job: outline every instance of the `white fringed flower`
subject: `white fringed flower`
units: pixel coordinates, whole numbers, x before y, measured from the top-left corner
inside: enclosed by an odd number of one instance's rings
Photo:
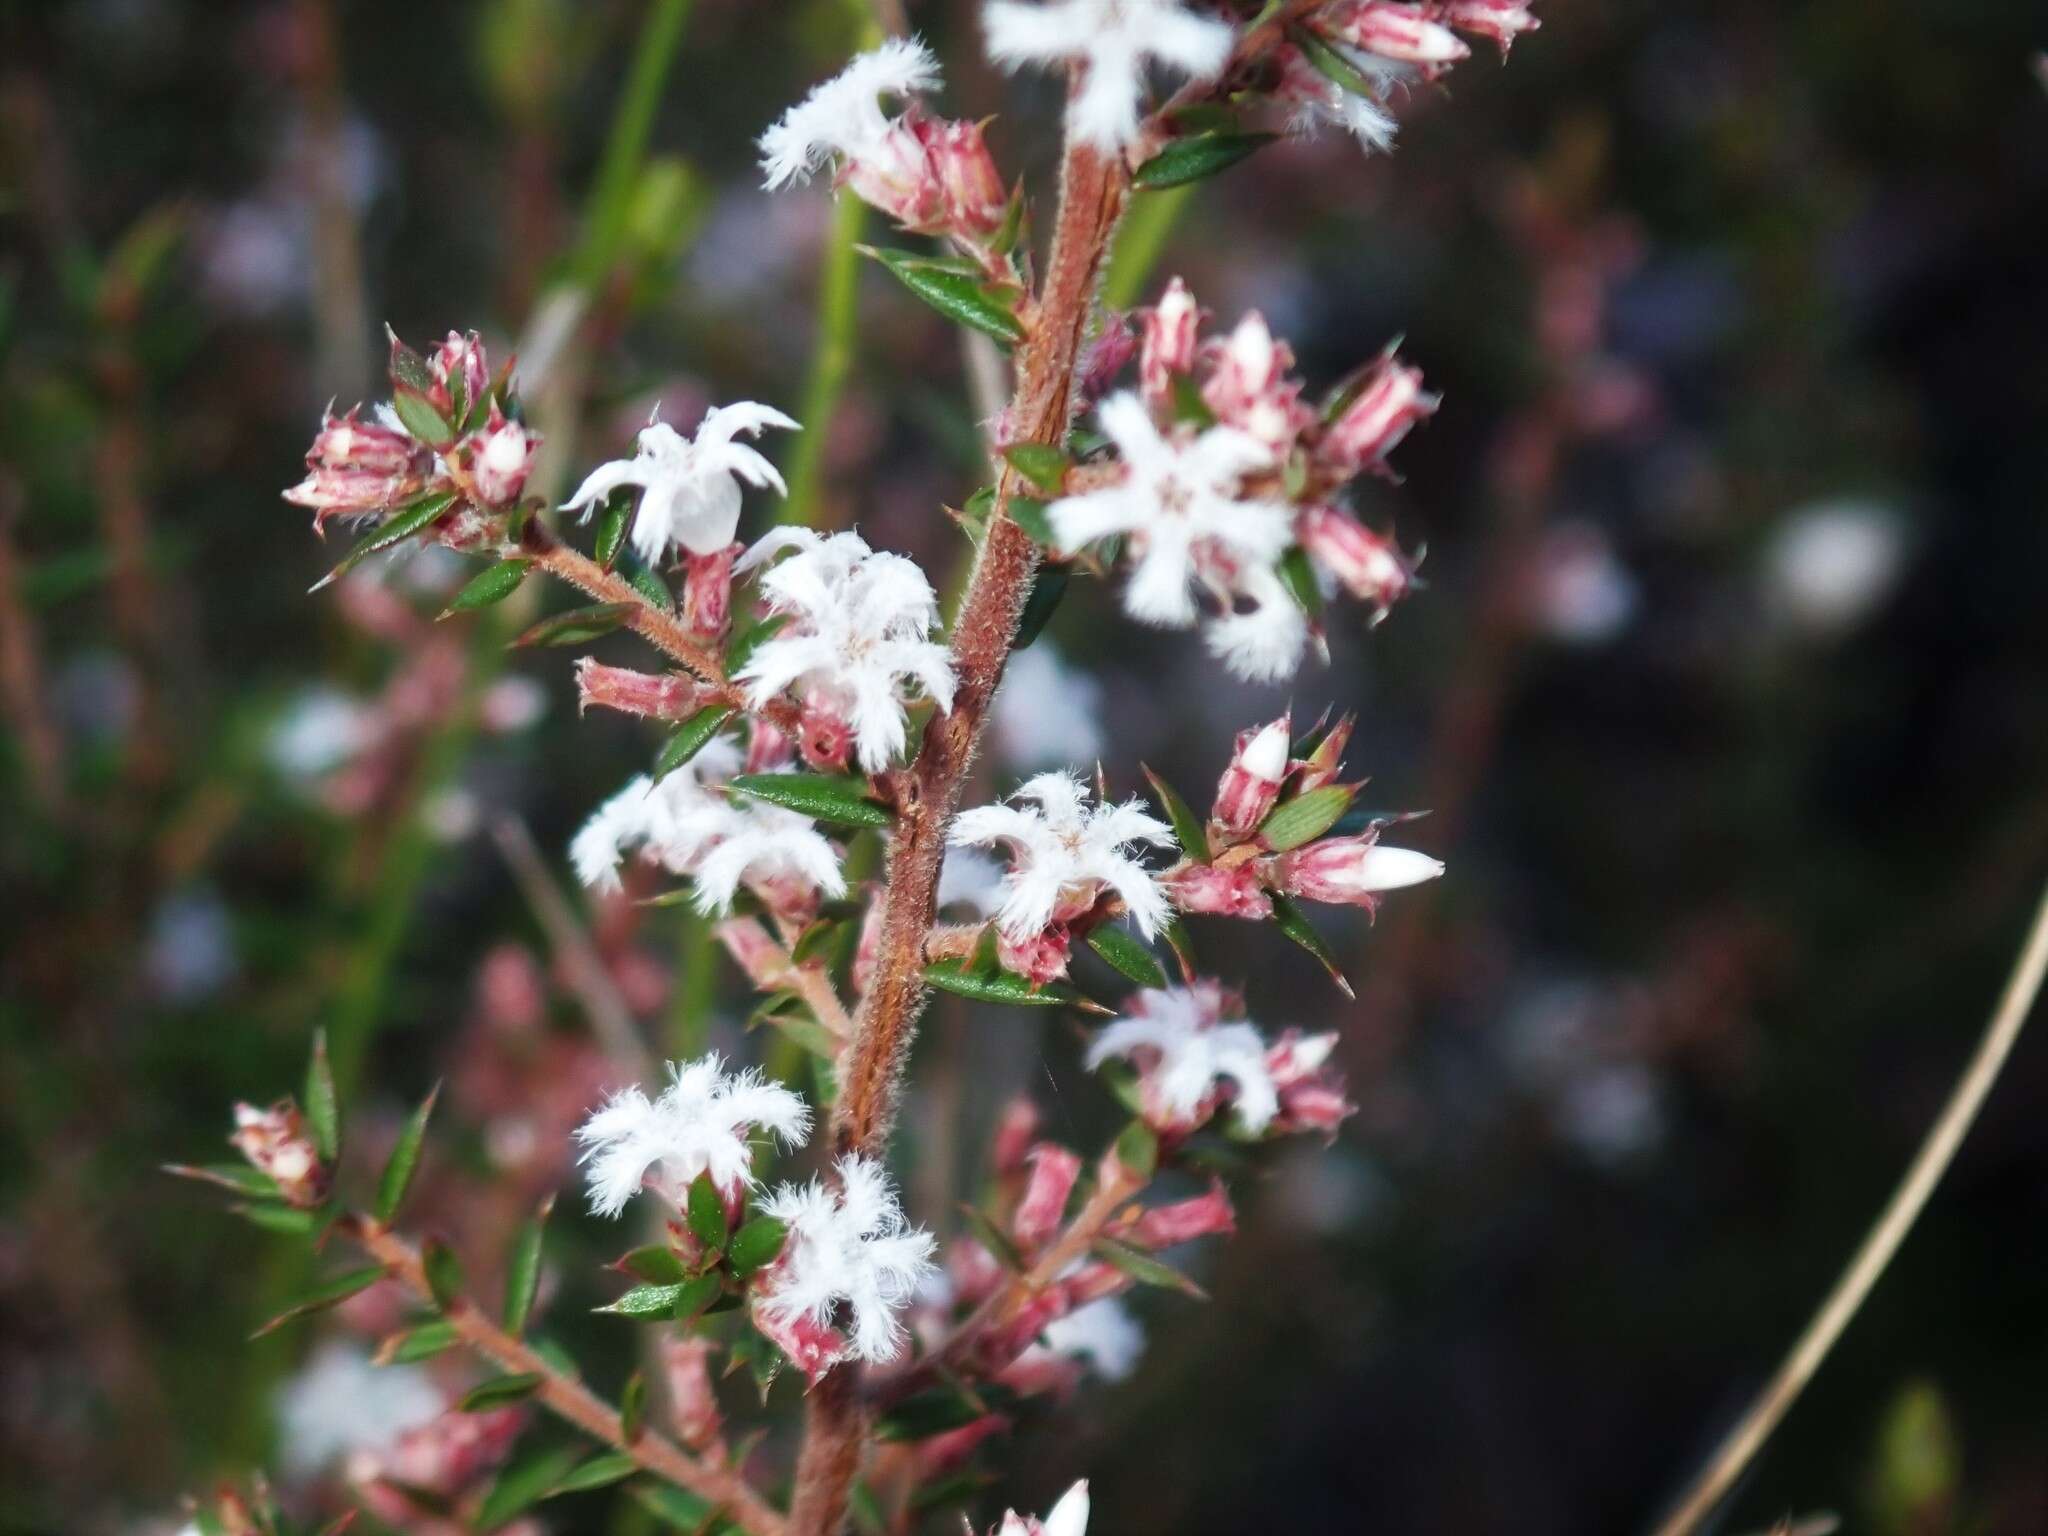
[[[1101,886],[1107,886],[1120,896],[1139,930],[1149,938],[1170,916],[1169,902],[1151,872],[1124,851],[1133,844],[1170,845],[1171,829],[1147,813],[1138,799],[1114,805],[1089,805],[1085,783],[1069,774],[1054,771],[1025,781],[1009,798],[1036,803],[1028,807],[989,804],[958,815],[948,837],[956,847],[1008,843],[1013,858],[996,922],[1008,938],[1021,943],[1043,932],[1058,917],[1076,915],[1092,906]]]
[[[1272,566],[1260,564],[1242,567],[1233,583],[1235,599],[1251,603],[1249,608],[1234,608],[1211,619],[1204,628],[1204,644],[1237,676],[1249,682],[1271,683],[1293,675],[1299,664],[1311,630],[1307,616]]]
[[[835,1191],[816,1179],[804,1187],[786,1183],[758,1203],[761,1212],[787,1225],[785,1247],[767,1276],[767,1289],[757,1304],[772,1318],[785,1323],[806,1322],[817,1329],[829,1326],[840,1303],[848,1308],[850,1354],[872,1363],[895,1356],[906,1335],[898,1313],[931,1269],[935,1240],[928,1232],[910,1227],[880,1163],[851,1154],[836,1163],[839,1185]]]
[[[905,97],[939,88],[939,62],[919,39],[898,37],[852,59],[840,74],[816,87],[759,138],[765,182],[769,190],[806,180],[836,154],[852,160],[875,156],[886,151],[894,124],[878,104],[882,96]]]
[[[1109,1382],[1123,1381],[1131,1374],[1143,1352],[1146,1339],[1142,1328],[1123,1303],[1114,1297],[1103,1297],[1047,1324],[1040,1336],[1041,1345],[1055,1354],[1086,1362],[1096,1375]]]
[[[1014,1511],[1008,1511],[993,1536],[1085,1536],[1090,1510],[1088,1483],[1084,1480],[1074,1484],[1043,1519],[1019,1515]]]
[[[1389,91],[1413,73],[1387,60],[1333,43],[1328,44],[1378,88],[1377,97],[1356,93],[1332,81],[1293,46],[1280,50],[1275,99],[1294,108],[1288,127],[1297,134],[1308,135],[1323,123],[1334,125],[1352,134],[1366,152],[1390,152],[1399,125],[1384,104]]]
[[[1056,0],[1042,5],[1019,0],[991,0],[983,14],[990,60],[1010,71],[1026,65],[1061,66],[1076,60],[1086,63],[1082,83],[1069,108],[1069,130],[1079,139],[1109,152],[1120,149],[1138,137],[1147,58],[1200,81],[1215,77],[1227,64],[1236,38],[1232,27],[1218,20],[1189,14],[1176,0]]]
[[[377,1366],[355,1345],[335,1339],[320,1346],[300,1370],[283,1384],[276,1398],[280,1458],[286,1471],[301,1478],[324,1470],[355,1452],[386,1449],[407,1432],[433,1421],[447,1409],[447,1398],[421,1368],[404,1365]]]
[[[673,545],[697,556],[717,554],[733,542],[741,508],[740,480],[787,495],[787,487],[775,466],[753,448],[733,441],[740,434],[757,435],[767,427],[800,431],[799,423],[780,411],[753,401],[709,409],[691,440],[657,418],[639,433],[634,458],[603,463],[586,478],[562,509],[591,511],[615,490],[631,484],[643,488],[630,536],[634,549],[651,564],[663,563]]]
[[[772,1133],[787,1148],[803,1145],[810,1130],[810,1111],[796,1094],[750,1069],[727,1075],[722,1058],[714,1053],[687,1063],[670,1063],[670,1084],[652,1101],[637,1085],[616,1093],[578,1129],[593,1212],[616,1217],[644,1184],[680,1207],[691,1182],[705,1173],[729,1197],[750,1182],[754,1131]]]
[[[837,898],[846,888],[836,849],[808,817],[754,799],[733,800],[718,787],[741,767],[739,749],[724,737],[707,744],[694,759],[657,783],[644,776],[635,778],[596,811],[571,843],[571,858],[582,884],[606,893],[620,888],[619,867],[626,855],[635,850],[673,873],[693,877],[698,910],[715,913],[727,909],[742,884],[776,884]]]
[[[1104,401],[1098,422],[1117,448],[1128,473],[1119,483],[1053,502],[1047,512],[1062,550],[1069,552],[1113,533],[1129,534],[1135,560],[1125,591],[1125,609],[1141,622],[1181,628],[1192,624],[1198,614],[1193,592],[1205,551],[1231,567],[1270,567],[1290,543],[1291,514],[1284,504],[1239,499],[1240,482],[1247,473],[1272,465],[1270,450],[1246,433],[1219,425],[1188,439],[1162,437],[1138,395],[1123,393]]]
[[[791,621],[758,649],[734,678],[747,686],[749,702],[757,709],[792,687],[807,706],[850,728],[862,768],[878,772],[904,749],[907,729],[906,687],[912,684],[942,711],[950,711],[957,683],[946,648],[928,638],[938,616],[937,596],[916,563],[898,554],[873,551],[850,531],[823,538],[809,530],[787,529],[774,531],[745,554],[737,569],[748,569],[793,546],[800,552],[769,569],[759,583],[769,610]]]
[[[1228,1079],[1235,1086],[1235,1108],[1247,1131],[1262,1132],[1279,1112],[1278,1090],[1268,1065],[1266,1044],[1253,1025],[1244,1021],[1222,1022],[1222,996],[1214,983],[1203,982],[1192,987],[1139,991],[1127,1005],[1129,1011],[1096,1034],[1085,1057],[1091,1071],[1113,1057],[1132,1060],[1140,1071],[1140,1089],[1148,1120],[1184,1130],[1206,1119],[1220,1080]]]

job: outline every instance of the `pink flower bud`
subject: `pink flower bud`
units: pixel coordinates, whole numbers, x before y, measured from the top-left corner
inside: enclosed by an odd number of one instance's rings
[[[846,157],[839,175],[839,183],[907,229],[925,233],[942,233],[945,225],[945,191],[939,179],[926,137],[937,127],[914,108],[889,126],[888,130]]]
[[[1356,715],[1347,713],[1329,728],[1308,758],[1301,760],[1296,766],[1299,776],[1298,789],[1303,794],[1336,781],[1343,767],[1343,755],[1356,724]]]
[[[1125,315],[1110,311],[1104,316],[1101,331],[1085,348],[1076,367],[1076,389],[1081,402],[1093,403],[1108,393],[1118,376],[1138,350],[1138,338]]]
[[[1303,508],[1296,517],[1295,537],[1309,557],[1355,597],[1375,607],[1375,623],[1408,592],[1413,582],[1413,564],[1391,539],[1370,530],[1348,513],[1331,506],[1319,504]]]
[[[1092,1302],[1128,1289],[1131,1283],[1130,1277],[1115,1266],[1105,1261],[1090,1261],[1066,1277],[1059,1288],[1064,1304],[1061,1315]]]
[[[1014,940],[999,931],[997,948],[999,961],[1004,968],[1034,983],[1045,984],[1066,976],[1072,936],[1064,923],[1055,923],[1039,933],[1023,940]]]
[[[264,1111],[242,1102],[234,1106],[236,1130],[228,1139],[257,1170],[273,1179],[286,1203],[301,1208],[313,1208],[324,1200],[330,1181],[330,1170],[324,1166],[296,1104],[285,1098]]]
[[[999,1177],[1006,1176],[1021,1169],[1040,1123],[1040,1116],[1036,1106],[1027,1096],[1019,1095],[1008,1102],[999,1118],[991,1146],[990,1160],[992,1172]]]
[[[1012,1219],[1012,1236],[1027,1253],[1057,1234],[1062,1223],[1067,1202],[1082,1167],[1080,1158],[1066,1149],[1050,1142],[1037,1145],[1030,1153],[1031,1175]]]
[[[1212,822],[1239,840],[1254,831],[1271,809],[1288,773],[1292,715],[1285,715],[1263,727],[1241,731],[1236,738],[1233,758],[1220,779],[1211,815]]]
[[[976,122],[924,119],[920,114],[916,129],[925,146],[939,189],[947,231],[971,242],[984,241],[1002,229],[1009,211],[1009,194],[985,142],[981,126]]]
[[[1336,39],[1388,59],[1418,65],[1432,76],[1469,55],[1469,48],[1447,28],[1430,19],[1430,8],[1417,4],[1394,3],[1390,0],[1352,0],[1325,13],[1324,28]]]
[[[793,761],[797,751],[795,742],[778,727],[762,716],[753,716],[750,721],[747,751],[743,771],[749,773],[777,771]]]
[[[1323,903],[1356,905],[1373,910],[1379,893],[1422,883],[1442,876],[1445,866],[1437,859],[1415,851],[1378,845],[1376,830],[1350,837],[1325,839],[1281,856],[1275,863],[1278,886],[1288,894]]]
[[[917,1442],[915,1449],[916,1466],[920,1484],[955,1470],[965,1463],[984,1440],[1009,1428],[1011,1420],[1002,1414],[990,1413],[981,1416],[964,1425]]]
[[[836,1329],[813,1322],[806,1313],[786,1314],[780,1309],[761,1305],[757,1302],[750,1311],[755,1327],[772,1342],[802,1371],[809,1382],[815,1384],[844,1353],[845,1339]]]
[[[823,772],[839,773],[845,770],[853,743],[853,733],[848,723],[836,713],[812,704],[803,710],[800,720],[799,748],[808,766]]]
[[[348,517],[373,515],[398,502],[419,484],[426,461],[420,446],[406,432],[379,422],[363,423],[356,408],[338,418],[329,410],[307,454],[307,479],[283,493],[287,501],[316,510],[315,529],[330,515]]]
[[[701,708],[701,685],[694,679],[679,673],[655,675],[600,663],[587,656],[578,660],[575,669],[580,711],[596,706],[656,720],[677,721],[687,720]]]
[[[1338,469],[1355,474],[1382,461],[1419,420],[1435,412],[1441,397],[1423,390],[1421,370],[1400,364],[1391,353],[1382,358],[1359,394],[1323,436],[1319,451],[1325,460]]]
[[[1256,311],[1246,314],[1226,340],[1209,344],[1212,371],[1202,390],[1202,398],[1221,422],[1239,429],[1277,449],[1286,450],[1315,418],[1300,401],[1301,383],[1288,377],[1295,360],[1289,345],[1273,338],[1262,316]]]
[[[460,388],[460,414],[465,415],[483,398],[489,387],[489,370],[486,352],[478,333],[473,331],[465,335],[451,331],[427,362],[435,387],[428,398],[445,413],[452,414],[456,402],[456,389]]]
[[[682,599],[682,616],[685,627],[696,635],[714,638],[723,634],[729,622],[734,563],[743,546],[736,543],[709,555],[688,555],[685,562],[685,581]]]
[[[410,469],[419,453],[418,445],[404,431],[380,422],[365,423],[359,419],[360,406],[338,418],[329,409],[307,455],[308,465],[348,466],[368,472],[401,475]]]
[[[974,1238],[961,1237],[947,1249],[946,1272],[952,1284],[955,1299],[963,1306],[974,1306],[991,1294],[1009,1278],[1008,1273],[990,1251]]]
[[[1494,42],[1505,59],[1514,40],[1520,33],[1537,29],[1541,25],[1522,0],[1449,0],[1440,7],[1441,21],[1457,30]]]
[[[522,424],[507,418],[493,405],[486,426],[470,436],[466,444],[470,472],[479,497],[488,507],[501,508],[515,502],[524,486],[540,439]]]
[[[1345,1119],[1356,1112],[1356,1106],[1346,1099],[1341,1077],[1328,1065],[1339,1036],[1333,1033],[1305,1037],[1291,1028],[1269,1049],[1266,1060],[1281,1106],[1269,1130],[1278,1133],[1309,1131],[1333,1134]]]
[[[1262,919],[1272,914],[1271,900],[1253,863],[1232,866],[1190,865],[1161,878],[1172,904],[1183,913],[1200,915],[1217,915],[1248,919]]]
[[[661,1353],[668,1390],[671,1421],[682,1443],[694,1450],[701,1450],[715,1440],[721,1432],[721,1416],[708,1366],[712,1345],[704,1338],[669,1332],[662,1334]]]
[[[1148,1249],[1161,1249],[1211,1234],[1229,1234],[1235,1232],[1234,1211],[1224,1186],[1218,1181],[1204,1195],[1145,1210],[1129,1233],[1132,1242]]]
[[[1157,305],[1141,312],[1139,363],[1141,392],[1148,403],[1159,409],[1171,403],[1174,377],[1190,375],[1195,364],[1200,311],[1185,283],[1175,276]]]

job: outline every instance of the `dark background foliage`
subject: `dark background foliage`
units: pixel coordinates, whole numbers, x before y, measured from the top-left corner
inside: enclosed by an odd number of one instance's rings
[[[1249,984],[1257,1019],[1341,1028],[1360,1113],[1333,1150],[1295,1148],[1243,1191],[1241,1239],[1195,1260],[1214,1303],[1146,1295],[1149,1355],[1133,1379],[1023,1423],[977,1518],[1090,1475],[1104,1533],[1640,1531],[1763,1377],[1871,1218],[1969,1049],[2048,864],[2048,266],[2048,114],[2039,8],[2015,3],[1551,0],[1505,70],[1484,54],[1408,104],[1398,154],[1369,162],[1337,140],[1278,145],[1180,207],[1144,293],[1178,270],[1223,322],[1259,306],[1321,386],[1398,334],[1446,401],[1364,509],[1429,548],[1425,590],[1372,633],[1340,608],[1328,667],[1295,680],[1294,711],[1359,710],[1352,762],[1387,804],[1436,807],[1412,832],[1452,873],[1333,933],[1360,995],[1349,1004],[1271,931],[1205,933],[1205,959]],[[544,938],[479,819],[516,812],[556,871],[573,827],[651,748],[627,722],[576,719],[563,654],[518,657],[548,703],[537,726],[476,734],[417,721],[384,784],[352,811],[278,770],[278,732],[316,684],[374,698],[408,651],[305,593],[330,556],[280,501],[322,403],[372,394],[376,319],[417,340],[471,325],[508,347],[540,295],[594,249],[585,203],[642,18],[636,3],[316,4],[92,0],[0,6],[0,493],[10,654],[0,827],[0,1529],[118,1531],[267,1453],[274,1385],[309,1345],[304,1333],[243,1342],[290,1276],[269,1242],[154,1170],[219,1154],[226,1104],[293,1084],[314,1023],[375,1033],[362,1113],[386,1118],[441,1073],[489,1074],[487,955]],[[1948,1186],[1721,1526],[1834,1508],[1858,1531],[2048,1529],[2046,1045],[2025,1040]],[[803,398],[825,197],[758,192],[748,140],[856,37],[846,5],[698,3],[651,132],[657,166],[605,254],[575,469],[619,448],[650,401]],[[972,424],[951,336],[878,274],[863,272],[853,381],[829,437],[820,514],[949,572],[961,546],[938,510],[973,488]],[[1109,776],[1134,790],[1141,758],[1193,790],[1282,694],[1223,685],[1188,637],[1134,632],[1099,585],[1076,586],[1050,642],[1099,674]],[[965,1144],[949,1147],[912,1106],[911,1187],[942,1190],[1000,1093],[1034,1084],[1060,1130],[1109,1124],[1065,1029],[946,1007],[926,1030],[918,1070],[971,1088]],[[994,113],[997,151],[1037,189],[1051,162],[1051,98],[981,66],[965,0],[910,10],[947,58],[953,110]],[[501,1104],[484,1087],[443,1126],[444,1201],[473,1217]],[[618,1336],[576,1322],[610,1233],[565,1222],[563,1334],[622,1373]],[[665,997],[679,929],[665,912],[635,934],[651,1031],[688,1014]],[[719,1040],[746,1011],[729,970],[716,983]],[[683,951],[684,992],[714,984],[702,946]],[[558,995],[546,1038],[584,1028]]]

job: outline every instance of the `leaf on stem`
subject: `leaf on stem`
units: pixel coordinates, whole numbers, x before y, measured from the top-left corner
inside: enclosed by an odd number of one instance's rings
[[[1322,964],[1334,982],[1347,998],[1355,998],[1355,992],[1341,970],[1334,954],[1299,906],[1292,898],[1276,892],[1272,894],[1273,920],[1282,933],[1311,954]]]
[[[388,1226],[397,1214],[413,1179],[421,1154],[425,1132],[440,1090],[438,1082],[407,1121],[381,1174],[373,1212],[379,1224]]]
[[[1012,301],[1000,290],[946,259],[923,258],[906,251],[879,249],[863,246],[860,250],[883,264],[907,289],[950,321],[967,326],[1007,345],[1022,339],[1026,333]]]
[[[1186,184],[1213,176],[1248,157],[1279,135],[1267,132],[1214,131],[1194,134],[1172,140],[1133,174],[1132,185],[1143,190],[1157,190]]]
[[[847,776],[794,772],[742,774],[727,780],[727,789],[823,821],[862,827],[887,827],[894,821],[893,812],[866,794],[864,781]]]
[[[1086,942],[1097,954],[1125,977],[1145,988],[1162,989],[1168,987],[1168,979],[1163,968],[1142,942],[1120,927],[1104,926],[1091,931]]]
[[[300,1296],[256,1331],[252,1338],[264,1337],[290,1321],[332,1308],[386,1277],[383,1265],[372,1265],[343,1273],[324,1282]]]
[[[718,733],[737,712],[732,706],[717,704],[706,706],[680,725],[664,743],[656,759],[653,777],[657,783],[692,760]]]

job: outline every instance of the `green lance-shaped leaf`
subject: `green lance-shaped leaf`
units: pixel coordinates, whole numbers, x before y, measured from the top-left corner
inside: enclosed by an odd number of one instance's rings
[[[608,1452],[594,1456],[575,1467],[551,1487],[545,1496],[553,1497],[603,1488],[617,1483],[632,1475],[639,1466],[632,1456],[623,1452]]]
[[[449,1246],[437,1238],[431,1238],[422,1246],[421,1263],[434,1303],[445,1312],[460,1302],[463,1286],[463,1274],[459,1259]]]
[[[434,380],[430,368],[422,355],[401,341],[388,323],[385,328],[389,347],[388,375],[394,389],[403,388],[425,393],[433,388]]]
[[[1020,616],[1013,650],[1022,650],[1034,643],[1056,612],[1069,587],[1071,572],[1067,565],[1055,562],[1041,563],[1034,577],[1032,586]]]
[[[1124,929],[1112,925],[1095,929],[1088,936],[1087,943],[1098,955],[1123,975],[1143,987],[1162,990],[1169,984],[1163,968],[1145,945]]]
[[[252,1337],[260,1339],[292,1320],[331,1308],[385,1278],[386,1270],[380,1265],[372,1265],[343,1273],[325,1281],[290,1302],[286,1308],[263,1325]]]
[[[715,1253],[723,1247],[728,1235],[727,1215],[724,1202],[709,1174],[705,1172],[699,1174],[689,1187],[686,1200],[686,1220],[691,1233],[708,1253]]]
[[[1299,847],[1323,835],[1341,818],[1357,793],[1353,787],[1332,784],[1318,787],[1283,803],[1273,809],[1259,828],[1260,840],[1273,852],[1283,852]]]
[[[1098,1257],[1142,1284],[1177,1290],[1198,1299],[1207,1299],[1204,1290],[1187,1276],[1134,1247],[1109,1238],[1099,1238],[1091,1246],[1091,1251]]]
[[[975,277],[943,261],[918,257],[908,252],[861,247],[864,253],[881,262],[906,288],[945,317],[1007,344],[1023,339],[1026,329],[1015,311],[1014,302]]]
[[[1171,825],[1177,840],[1186,856],[1198,863],[1207,864],[1211,858],[1210,846],[1202,823],[1179,793],[1159,775],[1145,766],[1143,771]]]
[[[646,1380],[641,1372],[635,1371],[627,1380],[620,1399],[620,1422],[621,1438],[629,1445],[638,1439],[644,1427],[647,1396]]]
[[[611,494],[599,516],[594,548],[595,558],[603,570],[610,571],[616,562],[632,522],[636,503],[630,490],[622,489]]]
[[[1348,59],[1311,28],[1300,25],[1291,25],[1286,29],[1288,38],[1315,69],[1347,92],[1377,100],[1379,92],[1373,81]]]
[[[715,704],[704,707],[679,726],[664,743],[657,757],[653,778],[658,782],[693,759],[737,712],[732,706]]]
[[[724,1294],[723,1280],[715,1273],[706,1273],[684,1283],[670,1311],[670,1317],[675,1322],[688,1324],[708,1310],[713,1310]]]
[[[539,1390],[546,1379],[540,1372],[524,1372],[501,1375],[482,1382],[468,1392],[456,1405],[459,1411],[472,1413],[483,1412],[524,1400]]]
[[[671,1284],[645,1284],[633,1287],[610,1304],[594,1309],[597,1313],[632,1318],[665,1317],[670,1315],[689,1281]]]
[[[318,1152],[323,1161],[331,1164],[338,1156],[340,1145],[340,1111],[337,1090],[328,1055],[325,1029],[316,1032],[308,1066],[305,1094],[305,1115]]]
[[[321,1214],[315,1210],[297,1208],[266,1201],[253,1204],[237,1204],[230,1207],[231,1211],[260,1229],[277,1235],[299,1237],[311,1236],[322,1223]]]
[[[440,1090],[438,1082],[405,1124],[382,1172],[373,1209],[377,1221],[382,1225],[389,1225],[395,1217],[411,1184],[421,1155],[426,1128]]]
[[[621,601],[583,606],[544,618],[527,629],[512,642],[514,647],[582,645],[614,632],[628,623],[641,604]]]
[[[1022,476],[1047,495],[1057,497],[1062,491],[1069,466],[1065,453],[1050,444],[1023,442],[1011,445],[1003,450],[1004,457]]]
[[[1141,1119],[1133,1119],[1120,1134],[1115,1144],[1116,1155],[1120,1163],[1140,1179],[1150,1179],[1157,1170],[1160,1149],[1157,1133]]]
[[[558,1489],[563,1478],[572,1474],[584,1452],[574,1446],[558,1446],[514,1460],[499,1473],[471,1521],[470,1528],[477,1532],[493,1532]]]
[[[444,1319],[435,1319],[386,1339],[377,1352],[376,1363],[415,1363],[437,1355],[458,1343],[458,1334],[453,1323]]]
[[[201,1165],[168,1164],[163,1166],[163,1171],[174,1176],[214,1185],[250,1199],[265,1200],[282,1200],[282,1193],[274,1180],[253,1167],[237,1163],[217,1163]]]
[[[924,973],[926,981],[942,990],[977,1001],[1019,1006],[1093,1006],[1074,987],[1058,982],[1035,984],[1024,977],[1005,970],[983,973],[972,970],[967,963],[954,958],[927,964]]]
[[[524,1332],[538,1288],[543,1253],[545,1229],[553,1203],[551,1195],[542,1202],[535,1215],[522,1225],[515,1237],[507,1264],[504,1315],[504,1330],[516,1337]]]
[[[1220,131],[1190,135],[1172,140],[1133,174],[1133,186],[1145,190],[1158,190],[1205,179],[1233,166],[1276,138],[1277,134]]]
[[[410,434],[421,442],[434,447],[441,447],[451,442],[455,435],[454,426],[425,395],[405,388],[394,391],[392,405],[401,423]]]
[[[1291,898],[1275,892],[1272,896],[1273,920],[1282,933],[1311,954],[1322,964],[1335,983],[1348,999],[1355,996],[1353,989],[1341,970],[1334,954],[1297,903]]]
[[[631,1492],[641,1505],[668,1529],[684,1532],[691,1536],[704,1536],[713,1529],[720,1508],[697,1495],[665,1483],[644,1482],[635,1485]]]
[[[357,544],[311,590],[318,591],[342,577],[371,555],[392,547],[425,529],[450,509],[457,499],[455,491],[442,491],[423,496],[406,505]]]
[[[617,1261],[612,1267],[652,1285],[675,1285],[687,1278],[687,1271],[674,1251],[664,1244],[653,1244],[634,1249]]]
[[[445,618],[455,614],[491,606],[511,596],[519,588],[534,562],[522,556],[500,561],[488,567],[470,580],[451,599],[439,617]]]
[[[757,1216],[742,1224],[732,1235],[726,1249],[727,1264],[734,1275],[744,1278],[771,1264],[781,1253],[788,1234],[784,1223],[773,1217]]]
[[[1048,504],[1042,500],[1021,496],[1012,496],[1005,507],[1006,515],[1040,546],[1050,549],[1058,543],[1049,516]]]
[[[1298,545],[1289,548],[1283,555],[1277,567],[1281,580],[1297,604],[1312,621],[1319,620],[1323,613],[1323,597],[1307,552]]]
[[[845,776],[804,773],[763,773],[738,775],[727,781],[727,789],[822,821],[862,827],[887,827],[894,819],[888,808],[868,797],[861,780]]]

